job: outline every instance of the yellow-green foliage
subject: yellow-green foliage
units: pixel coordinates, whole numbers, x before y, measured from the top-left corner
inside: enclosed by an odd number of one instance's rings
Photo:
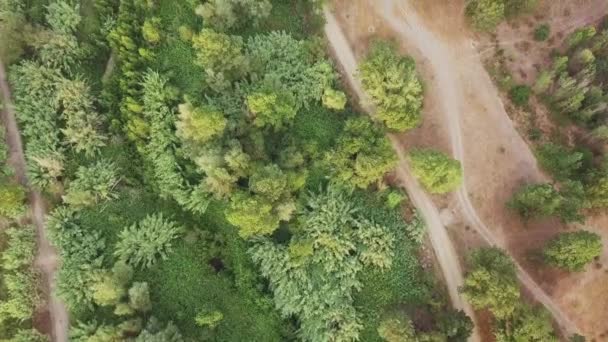
[[[430,193],[445,193],[454,190],[461,184],[463,175],[461,165],[459,161],[453,159],[441,152],[427,149],[418,149],[411,152],[408,156],[412,171],[414,175],[424,186]]]
[[[361,80],[364,88],[377,108],[376,117],[391,130],[404,131],[416,127],[421,121],[421,112],[423,100],[423,88],[415,69],[415,63],[412,58],[398,55],[393,46],[385,42],[377,42],[359,68]]]

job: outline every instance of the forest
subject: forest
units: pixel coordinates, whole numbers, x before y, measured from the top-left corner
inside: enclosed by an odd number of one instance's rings
[[[317,1],[257,0],[0,0],[1,58],[7,69],[17,119],[25,147],[26,175],[32,188],[41,192],[49,211],[45,227],[61,261],[56,276],[56,293],[69,309],[69,341],[404,341],[466,341],[474,326],[464,313],[450,309],[441,285],[418,259],[426,228],[403,192],[384,179],[398,162],[385,133],[413,129],[421,122],[423,87],[411,58],[399,55],[389,42],[378,41],[361,66],[361,78],[379,111],[375,121],[357,112],[345,92],[321,34],[323,21]],[[3,166],[0,211],[7,226],[1,238],[0,341],[47,341],[49,331],[40,326],[38,317],[45,305],[34,265],[35,233],[26,216],[26,189],[19,184],[9,168]],[[442,194],[457,187],[462,176],[458,162],[435,150],[416,150],[410,156],[421,181],[429,191]]]

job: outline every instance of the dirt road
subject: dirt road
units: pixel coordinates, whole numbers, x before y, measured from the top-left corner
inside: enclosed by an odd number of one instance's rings
[[[428,28],[423,18],[419,16],[416,10],[405,1],[382,0],[380,6],[377,2],[375,8],[390,27],[412,46],[414,46],[427,61],[434,72],[434,79],[430,91],[436,92],[442,100],[443,111],[448,125],[452,151],[455,158],[463,162],[464,181],[456,195],[462,213],[469,222],[479,233],[489,245],[497,246],[509,251],[504,241],[496,236],[481,219],[471,201],[467,184],[467,161],[460,122],[463,118],[462,109],[467,107],[463,100],[471,95],[463,92],[473,83],[478,91],[475,95],[489,114],[494,115],[500,132],[490,132],[507,138],[510,145],[515,147],[518,152],[518,159],[514,159],[522,169],[528,169],[531,174],[535,172],[536,162],[528,147],[516,131],[506,112],[493,83],[484,68],[482,62],[470,41],[463,39],[454,39],[447,41]],[[578,332],[577,327],[520,265],[516,262],[519,279],[535,298],[547,308],[567,335]]]
[[[445,228],[441,222],[439,213],[432,201],[412,176],[405,159],[405,152],[397,137],[390,136],[391,142],[399,158],[399,165],[396,171],[397,176],[407,190],[409,196],[413,203],[423,216],[428,230],[428,234],[442,271],[453,307],[465,311],[469,317],[474,318],[473,310],[460,294],[458,289],[463,283],[463,276],[458,257]],[[324,10],[326,20],[325,33],[332,47],[336,58],[341,65],[351,87],[356,93],[359,98],[361,106],[369,113],[373,113],[373,109],[364,92],[359,81],[355,76],[357,69],[357,62],[353,52],[334,16],[326,6]],[[471,339],[471,341],[481,341],[476,329]]]
[[[44,283],[45,290],[48,294],[48,308],[52,325],[52,342],[68,342],[69,317],[65,306],[60,299],[54,295],[55,285],[55,272],[58,266],[56,252],[47,239],[44,220],[45,210],[42,198],[40,193],[30,188],[29,196],[32,219],[37,231],[37,237],[38,253],[35,262],[36,267],[40,269]],[[15,117],[10,88],[8,84],[6,72],[2,61],[0,59],[0,90],[4,107],[2,113],[2,120],[6,129],[6,142],[9,148],[9,162],[14,169],[18,180],[23,185],[29,189],[29,185],[25,174],[26,166],[22,143]]]

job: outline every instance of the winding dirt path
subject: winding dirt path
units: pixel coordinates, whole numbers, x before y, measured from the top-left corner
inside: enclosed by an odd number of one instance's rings
[[[466,107],[462,100],[468,96],[461,91],[469,86],[463,83],[467,81],[484,90],[475,95],[485,96],[482,100],[487,111],[496,114],[503,132],[495,132],[500,136],[505,136],[510,140],[510,144],[516,146],[522,161],[534,170],[536,162],[529,148],[521,138],[510,121],[493,83],[483,67],[483,63],[471,44],[465,40],[457,40],[447,43],[441,37],[430,30],[414,8],[404,1],[382,0],[382,5],[377,5],[376,9],[391,28],[419,50],[429,63],[434,72],[435,80],[432,90],[439,93],[439,97],[443,100],[442,106],[448,125],[452,151],[455,158],[463,162],[463,171],[466,176],[467,167],[462,132],[460,124],[462,113],[461,109]],[[578,329],[572,321],[532,278],[524,268],[511,256],[516,265],[521,283],[529,290],[536,300],[544,305],[567,335],[578,333]],[[465,175],[463,182],[456,195],[462,213],[488,244],[502,248],[509,252],[505,242],[495,236],[478,214],[469,197],[470,190],[467,186],[467,179]],[[463,69],[463,61],[466,61],[466,73],[458,73]],[[464,60],[460,56],[469,56]],[[395,8],[401,16],[395,13]]]
[[[389,135],[390,140],[399,158],[399,165],[396,170],[397,177],[407,190],[409,197],[424,218],[428,231],[428,235],[440,266],[453,307],[462,310],[471,318],[476,319],[471,307],[459,293],[458,289],[463,283],[463,274],[458,256],[445,228],[440,219],[439,213],[435,205],[411,174],[405,158],[405,151],[397,136]],[[326,21],[325,34],[332,47],[335,56],[342,67],[349,84],[359,98],[361,106],[369,113],[373,113],[373,109],[364,92],[359,81],[355,76],[357,69],[357,61],[349,44],[333,14],[326,6],[324,10]],[[476,327],[474,333],[470,340],[476,342],[481,340]]]
[[[40,193],[30,187],[26,175],[26,165],[21,138],[15,116],[11,93],[7,80],[7,75],[2,60],[0,60],[0,89],[3,102],[2,118],[6,131],[6,142],[9,148],[9,162],[15,171],[18,181],[29,190],[29,198],[32,220],[37,230],[38,252],[34,264],[41,270],[45,290],[48,296],[48,308],[51,320],[52,333],[52,341],[59,342],[68,342],[69,315],[66,308],[62,301],[55,296],[55,272],[58,267],[58,260],[56,252],[46,237],[45,222],[45,207]]]

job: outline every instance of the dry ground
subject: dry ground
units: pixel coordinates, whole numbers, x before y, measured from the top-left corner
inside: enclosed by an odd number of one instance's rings
[[[534,260],[533,251],[539,248],[552,236],[569,228],[554,220],[547,220],[524,223],[513,213],[505,208],[505,204],[515,189],[525,182],[549,180],[538,167],[531,151],[508,118],[497,91],[492,85],[488,86],[488,76],[476,54],[463,47],[474,46],[483,54],[486,47],[481,43],[476,44],[463,21],[463,0],[410,0],[425,23],[442,42],[454,48],[450,52],[456,76],[459,80],[459,91],[463,98],[458,109],[461,114],[459,122],[463,137],[464,157],[468,194],[474,207],[484,222],[541,286],[559,305],[585,334],[599,341],[604,340],[608,311],[606,303],[595,299],[599,293],[608,294],[607,277],[602,267],[591,267],[583,274],[568,274],[544,267]],[[450,148],[448,120],[440,104],[444,100],[438,92],[433,91],[438,85],[429,63],[419,46],[397,34],[377,13],[378,2],[359,0],[335,0],[336,12],[356,53],[364,54],[373,38],[388,38],[397,41],[402,51],[413,56],[426,83],[424,122],[421,127],[401,136],[401,141],[406,147],[419,146],[430,146],[449,152]],[[552,8],[548,1],[542,4],[543,13],[553,13],[552,23],[562,31],[571,30],[589,20],[597,20],[597,13],[607,3],[598,1],[572,2],[555,1]],[[460,216],[456,198],[434,198],[450,230],[462,253],[483,242]],[[522,65],[525,74],[531,77],[535,62],[527,61],[528,67],[520,60],[527,60],[530,55],[522,55],[519,62],[515,58],[513,65]],[[600,215],[590,220],[590,227],[605,234],[600,228],[607,219]],[[598,264],[606,264],[608,256],[605,254]],[[499,31],[511,32],[502,25]],[[521,24],[521,29],[534,29]],[[522,32],[511,35],[523,37]],[[564,7],[572,7],[568,13]],[[557,13],[565,13],[563,19]]]

